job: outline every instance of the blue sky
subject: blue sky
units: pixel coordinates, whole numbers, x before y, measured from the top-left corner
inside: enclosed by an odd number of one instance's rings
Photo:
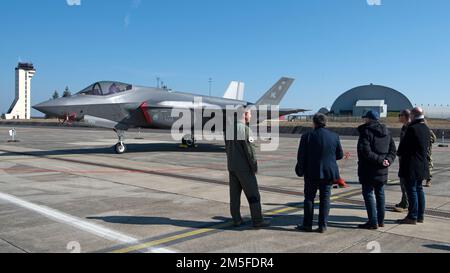
[[[450,0],[381,0],[381,6],[369,6],[366,0],[106,0],[81,0],[80,6],[69,6],[66,0],[1,0],[0,36],[0,112],[7,112],[14,95],[14,68],[19,60],[32,62],[38,70],[32,84],[32,104],[49,99],[55,89],[61,92],[67,86],[75,92],[98,80],[115,80],[155,87],[158,75],[173,89],[203,94],[208,94],[208,78],[213,77],[213,95],[222,96],[230,80],[243,80],[246,84],[246,100],[255,101],[275,82],[282,76],[292,76],[297,79],[283,102],[283,107],[302,107],[316,110],[323,106],[330,106],[338,95],[355,86],[372,83],[390,86],[404,93],[415,103],[450,103]]]

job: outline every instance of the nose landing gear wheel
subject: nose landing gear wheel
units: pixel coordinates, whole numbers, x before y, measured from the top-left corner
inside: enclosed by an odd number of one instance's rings
[[[116,144],[115,147],[115,152],[118,154],[122,154],[126,152],[126,146],[121,142],[120,142]]]

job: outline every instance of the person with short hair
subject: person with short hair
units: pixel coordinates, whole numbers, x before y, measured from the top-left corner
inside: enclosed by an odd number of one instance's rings
[[[261,201],[256,174],[258,170],[258,165],[255,152],[255,145],[251,130],[248,125],[251,119],[251,111],[242,106],[237,112],[237,122],[231,122],[232,128],[225,128],[229,130],[232,129],[233,135],[231,139],[227,139],[228,135],[225,136],[225,143],[229,175],[230,199],[230,210],[235,227],[239,227],[244,223],[240,213],[241,201],[241,193],[244,192],[250,207],[252,222],[254,228],[261,228],[270,226],[270,222],[264,219],[262,212]]]
[[[378,227],[384,227],[385,209],[385,201],[384,186],[388,180],[388,169],[396,159],[396,150],[395,143],[387,127],[379,121],[379,113],[375,111],[369,111],[362,117],[365,123],[357,128],[360,134],[357,147],[358,157],[358,172],[359,180],[362,185],[363,195],[368,216],[368,222],[357,226],[360,228],[365,229],[378,229]]]
[[[318,113],[313,118],[314,131],[302,135],[298,151],[296,171],[298,176],[304,176],[304,191],[305,195],[303,224],[296,227],[298,231],[312,232],[314,209],[314,202],[317,192],[320,191],[319,219],[317,232],[322,233],[326,232],[327,228],[327,223],[330,207],[331,188],[334,181],[340,178],[337,160],[341,160],[344,156],[339,136],[325,128],[327,124],[327,119],[324,114]]]
[[[423,111],[419,106],[411,110],[411,122],[408,127],[402,142],[400,143],[397,154],[401,158],[399,176],[405,179],[405,185],[407,192],[409,204],[408,211],[408,215],[403,219],[397,221],[398,224],[411,224],[413,225],[424,222],[425,203],[425,196],[422,184],[424,180],[429,179],[428,152],[430,141],[430,129],[425,123],[425,119]]]
[[[400,178],[400,173],[399,175],[400,181],[400,185],[402,193],[401,201],[397,204],[395,205],[394,210],[394,211],[398,212],[402,212],[406,210],[407,209],[409,205],[405,186],[405,179],[401,177]],[[406,110],[401,111],[399,115],[399,122],[403,124],[400,135],[400,143],[402,142],[408,126],[411,121],[410,117],[411,113],[409,109],[404,109]],[[401,157],[399,157],[399,161],[401,161]]]

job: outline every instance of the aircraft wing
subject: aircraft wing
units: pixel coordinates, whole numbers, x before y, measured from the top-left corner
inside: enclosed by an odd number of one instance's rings
[[[279,110],[279,116],[283,116],[291,114],[300,113],[311,111],[312,110],[302,109],[295,109],[287,108],[283,108]]]
[[[102,118],[88,115],[85,115],[83,119],[84,123],[91,126],[102,128],[117,130],[126,130],[130,127],[129,126],[120,122],[115,121]]]

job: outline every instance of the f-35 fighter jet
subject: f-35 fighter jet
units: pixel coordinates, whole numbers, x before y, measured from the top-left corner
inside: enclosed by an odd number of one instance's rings
[[[224,97],[213,97],[173,91],[166,88],[159,88],[136,86],[127,83],[107,81],[96,82],[73,96],[60,98],[47,101],[34,106],[33,108],[49,116],[78,121],[83,121],[97,127],[113,129],[118,135],[118,142],[115,146],[115,151],[120,154],[126,152],[126,147],[124,143],[124,132],[131,128],[148,128],[171,129],[173,125],[180,117],[173,117],[171,112],[175,109],[193,111],[211,106],[225,110],[227,106],[243,106],[278,105],[295,79],[283,77],[265,94],[255,104],[242,100],[244,83],[232,82]],[[195,146],[194,133],[183,136],[182,143],[189,146]],[[307,111],[303,109],[279,109],[279,116]],[[209,118],[202,118],[203,126]],[[200,97],[202,103],[197,103]]]

